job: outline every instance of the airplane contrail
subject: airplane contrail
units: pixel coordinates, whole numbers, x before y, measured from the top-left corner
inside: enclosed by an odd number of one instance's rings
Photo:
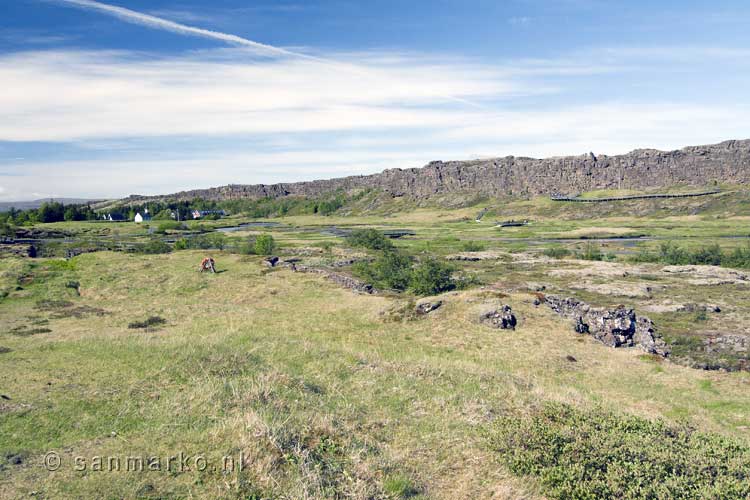
[[[200,28],[179,23],[155,16],[139,12],[129,9],[92,0],[52,0],[57,3],[65,4],[84,9],[96,11],[116,17],[126,22],[132,23],[185,35],[192,35],[200,37],[213,39],[236,45],[250,47],[269,54],[324,61],[320,58],[247,39],[236,35]]]
[[[235,45],[249,47],[270,55],[293,57],[317,62],[335,66],[346,71],[368,77],[371,73],[363,68],[333,60],[318,57],[258,42],[232,34],[195,27],[125,8],[92,0],[50,0],[57,3],[99,12],[110,15],[127,22],[157,29],[161,29],[183,35],[190,35],[218,40]],[[442,98],[473,107],[481,108],[481,106],[462,98],[443,94]]]

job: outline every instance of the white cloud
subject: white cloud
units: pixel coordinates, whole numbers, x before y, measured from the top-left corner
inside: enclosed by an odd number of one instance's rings
[[[474,109],[445,102],[444,96],[448,94],[471,98],[526,94],[535,92],[502,77],[497,71],[477,65],[463,64],[446,65],[438,62],[399,59],[396,63],[367,65],[364,72],[337,71],[320,62],[296,59],[260,60],[248,59],[244,53],[219,51],[172,59],[146,59],[127,53],[59,52],[26,52],[0,56],[0,107],[7,120],[0,121],[0,141],[66,141],[110,137],[283,133],[303,131],[370,129],[381,127],[411,127],[450,123],[456,119],[466,120],[478,112]]]

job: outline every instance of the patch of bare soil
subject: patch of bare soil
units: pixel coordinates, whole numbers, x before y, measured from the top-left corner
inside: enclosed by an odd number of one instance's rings
[[[711,286],[727,284],[733,284],[750,283],[747,273],[732,269],[715,266],[701,265],[687,265],[683,266],[664,266],[661,271],[668,274],[682,276],[687,278],[687,282],[693,285],[704,286]]]

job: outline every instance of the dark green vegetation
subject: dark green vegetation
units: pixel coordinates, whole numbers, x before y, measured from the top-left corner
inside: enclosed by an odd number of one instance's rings
[[[743,247],[737,247],[732,250],[725,251],[717,244],[691,249],[683,248],[671,242],[661,243],[658,253],[647,250],[642,250],[631,259],[635,262],[647,262],[671,265],[709,265],[739,268],[750,268],[750,241]]]
[[[527,415],[513,415],[500,418],[491,429],[489,442],[491,449],[516,474],[538,477],[550,497],[561,499],[599,499],[608,498],[631,499],[742,499],[750,497],[750,447],[737,441],[699,432],[692,428],[594,409],[580,410],[565,404],[549,403]]]
[[[0,212],[0,227],[16,226],[27,225],[37,223],[48,223],[66,221],[76,221],[95,220],[100,217],[90,205],[85,205],[75,204],[67,205],[57,202],[45,202],[37,209],[18,210],[12,208],[8,211],[4,212]]]
[[[454,267],[431,256],[424,256],[415,264],[413,257],[396,249],[391,241],[381,232],[374,229],[359,229],[354,231],[347,238],[348,244],[380,252],[374,261],[365,260],[355,263],[352,270],[355,275],[384,290],[404,291],[408,289],[418,295],[432,295],[453,289],[457,286],[453,279]]]
[[[354,229],[347,238],[347,241],[351,246],[364,248],[372,250],[389,250],[393,248],[393,244],[382,232],[371,228],[366,229]]]
[[[254,253],[257,255],[263,255],[267,256],[272,254],[276,248],[276,244],[274,239],[272,235],[268,234],[261,234],[256,237],[253,246]]]

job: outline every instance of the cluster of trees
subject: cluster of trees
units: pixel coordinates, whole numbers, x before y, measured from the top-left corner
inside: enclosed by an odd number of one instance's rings
[[[234,200],[221,201],[221,207],[233,213],[238,213],[255,218],[266,218],[290,215],[310,215],[317,214],[326,216],[332,214],[345,205],[348,199],[342,192],[337,194],[320,198],[287,197],[281,198],[244,199]]]
[[[0,225],[19,226],[43,222],[43,223],[67,221],[75,221],[94,220],[98,218],[97,214],[89,205],[75,204],[65,205],[59,202],[45,202],[37,209],[20,210],[12,208],[6,212],[0,213]]]
[[[453,278],[454,268],[446,263],[431,257],[422,258],[418,262],[412,257],[401,252],[379,231],[372,229],[355,230],[348,238],[349,245],[377,251],[378,255],[373,262],[358,262],[353,267],[354,274],[380,288],[400,291],[409,290],[418,295],[432,295],[456,288],[456,283]]]
[[[147,208],[154,220],[174,220],[173,213],[180,221],[191,220],[193,210],[206,211],[224,210],[233,213],[238,213],[255,218],[265,218],[279,216],[312,214],[329,215],[334,213],[345,205],[349,198],[342,192],[319,198],[288,197],[280,198],[247,199],[216,201],[197,198],[187,201],[173,201],[165,202],[155,201],[129,206],[119,206],[111,210],[112,213],[120,213],[131,221],[137,213],[143,213]],[[0,231],[9,226],[20,226],[43,222],[78,221],[101,219],[101,215],[96,212],[88,205],[75,204],[67,205],[57,202],[46,202],[37,209],[19,210],[15,208],[0,214]],[[217,218],[218,216],[209,215],[204,218]]]

